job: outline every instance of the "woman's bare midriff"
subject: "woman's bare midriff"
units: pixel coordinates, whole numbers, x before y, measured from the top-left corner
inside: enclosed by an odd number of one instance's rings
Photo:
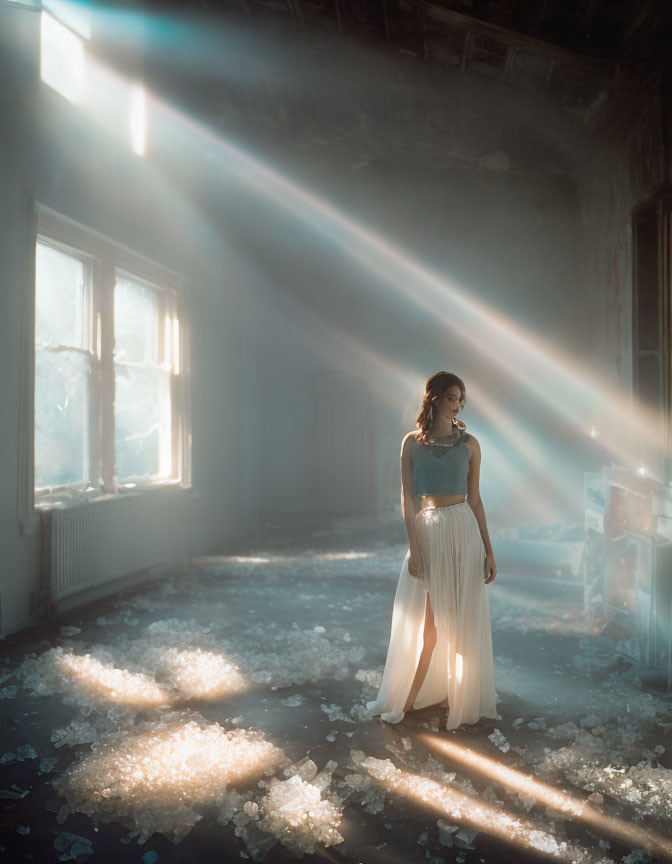
[[[425,509],[430,508],[443,507],[464,502],[465,500],[465,496],[455,495],[423,495],[419,497],[419,503],[418,512]]]

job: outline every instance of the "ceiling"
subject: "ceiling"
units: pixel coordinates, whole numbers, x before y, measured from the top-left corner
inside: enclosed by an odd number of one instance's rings
[[[438,23],[463,35],[470,34],[472,46],[462,47],[461,55],[482,52],[488,39],[494,43],[494,51],[504,43],[513,45],[541,43],[590,58],[616,63],[632,57],[649,58],[663,57],[667,51],[671,4],[665,0],[188,0],[214,13],[234,7],[254,17],[264,14],[285,17],[299,25],[317,24],[347,31],[379,32],[390,44],[424,56],[431,54],[434,27]]]
[[[515,171],[521,174],[576,175],[594,136],[615,114],[629,120],[643,90],[651,91],[667,60],[672,4],[669,0],[172,0],[174,10],[193,15],[199,23],[199,37],[184,42],[182,58],[176,48],[153,55],[177,93],[184,91],[182,102],[217,126],[247,141],[279,136],[300,153],[332,144],[352,150],[354,163],[400,155],[422,164],[445,164],[447,158],[495,171]],[[626,100],[629,80],[638,85]]]

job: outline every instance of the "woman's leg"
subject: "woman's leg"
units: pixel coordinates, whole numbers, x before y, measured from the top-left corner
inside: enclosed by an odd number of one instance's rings
[[[413,683],[409,692],[409,695],[403,708],[404,713],[409,710],[415,700],[425,678],[437,640],[436,630],[429,595],[427,592],[426,597],[426,606],[423,639],[423,647]]]

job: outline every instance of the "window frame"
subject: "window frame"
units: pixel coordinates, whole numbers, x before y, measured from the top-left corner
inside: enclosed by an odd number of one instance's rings
[[[24,282],[22,318],[23,360],[19,466],[22,476],[19,485],[19,521],[23,531],[30,533],[43,510],[69,502],[81,502],[111,495],[154,491],[168,487],[191,488],[191,419],[189,381],[188,327],[186,317],[187,283],[181,275],[120,243],[61,214],[47,206],[24,196]],[[89,275],[91,375],[89,447],[91,479],[85,490],[74,485],[35,489],[34,434],[36,272],[35,255],[38,241],[85,261]],[[170,377],[171,417],[171,473],[169,477],[138,482],[128,488],[115,482],[115,424],[114,295],[116,274],[120,271],[161,291],[162,310],[178,321],[178,337]]]

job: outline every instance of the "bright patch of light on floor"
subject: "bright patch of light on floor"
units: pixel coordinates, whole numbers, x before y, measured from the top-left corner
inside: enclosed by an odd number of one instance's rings
[[[236,563],[249,563],[260,564],[273,563],[271,558],[255,556],[222,556],[215,559],[218,563],[221,562],[232,561]]]
[[[150,676],[140,672],[133,672],[109,665],[88,654],[82,656],[64,651],[57,660],[60,671],[71,679],[77,679],[79,683],[84,684],[92,696],[101,701],[120,704],[132,704],[136,706],[154,706],[171,704],[175,691],[161,686]]]
[[[639,847],[656,850],[656,854],[667,860],[672,860],[672,840],[654,832],[603,812],[591,802],[546,783],[456,742],[421,733],[419,737],[428,748],[433,749],[469,770],[475,770],[485,773],[492,780],[519,794],[538,801],[561,814],[586,823],[594,830],[613,837],[633,848]]]
[[[210,556],[200,556],[193,559],[193,563],[200,565],[209,564],[224,565],[228,562],[244,564],[279,564],[314,561],[342,561],[366,559],[374,557],[374,552],[358,551],[349,551],[347,552],[331,552],[327,553],[309,552],[291,555],[249,556],[234,555]]]
[[[394,792],[424,805],[445,819],[454,820],[460,824],[455,827],[456,832],[460,826],[469,826],[477,831],[482,831],[511,845],[544,853],[555,860],[570,862],[575,861],[580,850],[565,841],[558,842],[552,834],[536,825],[532,820],[518,817],[511,814],[501,807],[419,773],[412,773],[395,767],[390,759],[381,760],[373,757],[368,757],[360,762],[360,766],[379,784],[389,792]],[[587,864],[593,859],[582,854],[580,859]],[[444,823],[444,830],[449,830],[450,825]]]
[[[326,553],[322,555],[317,555],[314,557],[324,560],[356,560],[371,557],[373,553],[369,552],[344,552],[340,553]]]
[[[198,648],[187,649],[169,648],[164,652],[160,662],[160,669],[166,672],[169,679],[180,695],[184,697],[211,700],[218,700],[227,696],[245,691],[250,686],[247,680],[238,670],[238,666],[228,661],[222,654]]]
[[[177,844],[202,817],[194,808],[205,804],[216,803],[230,785],[252,781],[264,772],[272,773],[286,758],[283,752],[258,733],[242,729],[226,730],[217,724],[211,724],[194,712],[169,712],[144,723],[141,728],[123,729],[94,744],[91,752],[67,768],[63,775],[54,782],[55,791],[66,797],[68,809],[88,815],[94,823],[113,821],[123,823],[142,844],[158,830]]]

